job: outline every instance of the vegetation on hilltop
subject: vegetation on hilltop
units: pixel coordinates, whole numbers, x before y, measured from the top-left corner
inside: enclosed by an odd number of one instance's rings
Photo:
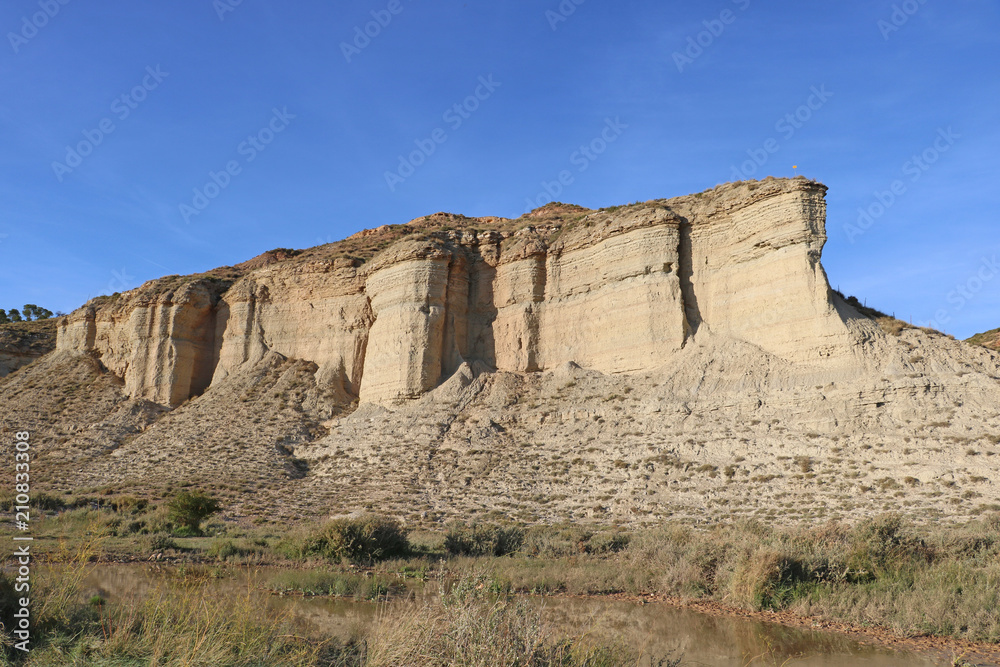
[[[989,331],[977,334],[976,334],[965,341],[971,344],[980,345],[995,350],[1000,351],[1000,327]]]
[[[25,304],[20,311],[15,308],[8,310],[0,309],[0,324],[15,323],[26,321],[44,320],[53,317],[53,312],[43,307],[40,307],[35,304]]]

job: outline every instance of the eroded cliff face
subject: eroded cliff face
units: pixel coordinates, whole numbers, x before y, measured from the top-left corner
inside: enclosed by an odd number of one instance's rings
[[[275,264],[256,271],[237,282],[221,299],[217,308],[215,336],[219,346],[218,363],[213,372],[213,385],[242,369],[251,367],[272,351],[287,357],[311,361],[318,365],[317,381],[348,402],[360,391],[368,337],[374,318],[365,287],[364,278],[353,260],[334,259],[293,265]]]
[[[215,340],[219,285],[209,281],[192,281],[164,290],[160,283],[151,288],[135,290],[125,298],[92,302],[59,321],[58,326],[57,351],[95,352],[104,366],[124,381],[126,391],[131,398],[145,399],[164,405],[175,406],[209,388],[217,355]]]
[[[819,259],[824,244],[825,186],[799,178],[723,185],[701,194],[594,211],[559,203],[514,220],[438,215],[360,233],[341,242],[302,251],[279,250],[198,276],[163,278],[112,298],[100,298],[58,321],[58,350],[0,379],[0,429],[29,429],[47,490],[154,487],[178,481],[209,487],[223,479],[243,491],[230,513],[291,519],[372,507],[414,522],[496,516],[525,521],[657,522],[671,517],[694,520],[859,518],[894,509],[926,517],[971,518],[1000,502],[1000,353],[887,318],[831,291]]]
[[[441,384],[464,363],[491,370],[526,373],[552,370],[569,362],[603,373],[636,373],[660,367],[703,331],[746,341],[788,361],[810,365],[857,364],[849,328],[833,306],[820,255],[825,239],[825,186],[808,180],[771,180],[722,186],[698,195],[579,214],[553,225],[543,217],[492,221],[494,229],[422,230],[392,243],[365,262],[357,258],[317,256],[303,261],[288,259],[253,268],[231,285],[197,279],[165,290],[158,280],[120,296],[116,303],[92,303],[60,322],[59,349],[97,352],[104,366],[123,379],[129,396],[174,406],[273,353],[317,364],[317,383],[344,402],[387,404],[417,397]]]

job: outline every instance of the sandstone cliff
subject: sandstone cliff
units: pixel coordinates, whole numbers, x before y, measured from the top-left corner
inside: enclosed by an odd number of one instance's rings
[[[275,250],[245,263],[196,276],[163,278],[121,295],[97,299],[59,321],[58,350],[0,381],[0,428],[37,428],[40,458],[53,488],[150,487],[180,479],[227,490],[234,510],[292,516],[375,507],[414,520],[474,514],[553,520],[647,521],[669,516],[710,517],[783,514],[800,518],[851,517],[903,506],[921,513],[968,516],[1000,502],[1000,354],[895,321],[831,290],[820,260],[825,239],[825,186],[799,178],[727,184],[696,195],[594,211],[558,203],[513,220],[441,214],[362,232],[344,241],[302,251]]]
[[[248,271],[232,285],[200,279],[173,286],[154,283],[121,295],[115,303],[92,303],[60,322],[59,350],[96,351],[108,369],[124,379],[127,394],[173,407],[271,352],[318,364],[318,382],[347,400],[385,404],[416,397],[440,384],[465,362],[500,371],[531,372],[550,370],[569,362],[604,373],[643,372],[663,365],[699,332],[710,331],[742,340],[787,360],[812,365],[855,367],[853,339],[831,300],[829,286],[819,260],[825,237],[825,186],[802,179],[728,185],[700,196],[649,202],[612,211],[581,212],[564,224],[483,225],[478,221],[457,230],[408,234],[367,260],[316,255],[275,262]]]

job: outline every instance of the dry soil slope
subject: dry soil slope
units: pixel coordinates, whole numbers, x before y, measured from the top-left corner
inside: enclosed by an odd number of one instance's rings
[[[53,317],[49,319],[17,323],[11,323],[0,325],[0,377],[4,377],[13,371],[28,364],[53,350],[56,344],[56,321]]]

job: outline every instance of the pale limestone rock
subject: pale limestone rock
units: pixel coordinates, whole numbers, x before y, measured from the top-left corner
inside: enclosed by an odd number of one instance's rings
[[[62,351],[97,352],[104,366],[123,379],[129,396],[171,406],[178,405],[189,397],[205,390],[211,382],[215,345],[214,303],[218,295],[202,282],[187,282],[165,292],[148,292],[140,288],[121,295],[112,303],[99,308],[92,304],[63,318],[59,324],[57,348]]]
[[[165,290],[156,282],[120,296],[117,302],[92,304],[61,322],[59,349],[97,352],[105,366],[124,380],[129,396],[175,405],[272,353],[317,364],[317,383],[346,404],[354,400],[387,404],[415,398],[449,377],[465,362],[517,373],[548,371],[569,362],[603,373],[638,373],[657,369],[708,332],[747,342],[802,367],[797,373],[860,372],[866,364],[855,340],[871,322],[859,323],[835,307],[819,258],[824,243],[825,187],[809,180],[771,180],[723,186],[708,193],[597,212],[580,212],[571,225],[542,227],[527,225],[513,232],[464,230],[440,232],[431,223],[438,217],[450,224],[454,217],[439,214],[419,223],[432,236],[414,235],[387,247],[367,263],[345,257],[301,262],[286,259],[255,263],[229,288],[196,281]],[[388,227],[351,238],[378,238]]]
[[[239,281],[223,295],[218,311],[217,324],[220,346],[213,384],[244,367],[254,365],[272,350],[284,356],[312,361],[319,366],[317,382],[344,398],[358,393],[361,382],[365,348],[373,318],[357,269],[350,262],[315,262],[290,272],[280,264],[268,266]]]
[[[381,402],[414,397],[436,386],[441,376],[445,333],[447,288],[449,284],[448,257],[435,257],[403,261],[379,270],[370,276],[366,286],[375,320],[369,333],[360,397],[362,401]]]

